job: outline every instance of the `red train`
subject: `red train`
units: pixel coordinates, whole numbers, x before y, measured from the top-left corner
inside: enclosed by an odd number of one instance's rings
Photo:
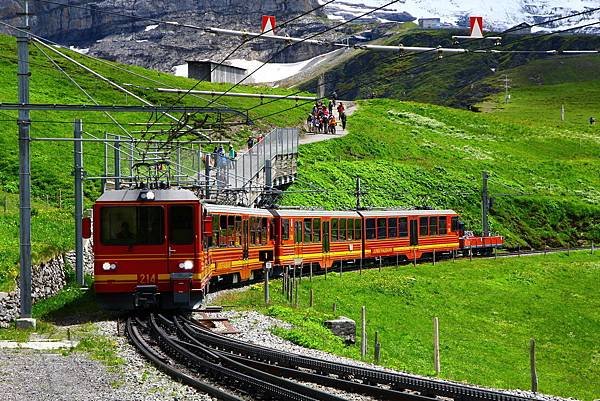
[[[442,257],[453,252],[471,248],[483,252],[502,245],[502,237],[465,237],[458,215],[453,210],[406,210],[316,211],[285,209],[272,210],[215,205],[201,202],[192,191],[181,189],[129,189],[104,192],[93,207],[94,224],[93,237],[95,261],[95,292],[106,306],[127,309],[149,306],[164,308],[191,308],[200,303],[211,282],[235,283],[262,278],[265,260],[273,260],[271,274],[278,274],[283,267],[297,265],[301,268],[311,263],[315,269],[328,269],[340,263],[367,263],[377,260],[415,260],[436,255]]]

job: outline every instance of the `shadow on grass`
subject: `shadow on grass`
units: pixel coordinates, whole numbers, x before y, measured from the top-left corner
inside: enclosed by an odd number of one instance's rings
[[[86,277],[86,285],[87,289],[81,289],[70,279],[69,284],[58,293],[50,298],[39,301],[33,306],[33,317],[60,326],[88,323],[111,319],[115,319],[121,316],[122,312],[109,311],[102,309],[96,298],[90,277]]]

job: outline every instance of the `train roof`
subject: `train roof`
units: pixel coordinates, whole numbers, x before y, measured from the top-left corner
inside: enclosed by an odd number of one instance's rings
[[[457,215],[456,211],[450,210],[412,210],[390,209],[384,210],[360,210],[359,212],[362,216],[366,217],[370,217],[407,216],[434,216],[453,215]]]
[[[149,204],[153,202],[174,201],[191,201],[198,202],[199,200],[192,191],[185,189],[158,189],[154,190],[151,190],[155,196],[154,200],[150,201],[145,201]],[[105,191],[97,200],[97,202],[138,202],[140,193],[144,190],[138,189],[122,189],[120,190],[113,190]]]
[[[252,215],[264,217],[274,217],[267,209],[255,208],[242,207],[234,206],[222,205],[207,203],[203,203],[203,208],[210,213],[222,213],[233,214]]]
[[[339,211],[317,210],[290,209],[289,209],[275,209],[271,211],[274,215],[282,217],[341,217],[360,218],[359,214],[355,211]]]

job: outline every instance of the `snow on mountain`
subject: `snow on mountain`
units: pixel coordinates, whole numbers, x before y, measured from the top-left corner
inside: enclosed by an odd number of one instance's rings
[[[441,22],[457,26],[466,26],[468,22],[468,16],[475,15],[484,17],[484,28],[502,30],[524,22],[532,24],[556,18],[599,7],[600,0],[428,0],[401,0],[374,13],[368,19],[383,21],[399,21],[394,17],[403,12],[409,14],[416,19],[432,17],[439,17]],[[345,20],[362,14],[376,7],[379,7],[391,2],[387,0],[339,0],[325,7],[325,12],[330,19]],[[599,21],[600,12],[596,12],[570,18],[545,26],[541,26],[536,30],[553,30],[564,29]],[[600,23],[595,27],[595,31],[600,31]]]

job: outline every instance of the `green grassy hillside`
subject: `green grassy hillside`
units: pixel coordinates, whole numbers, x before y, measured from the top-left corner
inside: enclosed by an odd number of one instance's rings
[[[582,125],[580,130],[536,124],[523,125],[510,122],[509,116],[476,113],[437,106],[386,100],[360,101],[360,108],[349,120],[350,133],[346,137],[301,147],[299,179],[284,196],[282,203],[288,205],[325,206],[331,208],[349,208],[354,206],[355,177],[360,176],[367,193],[364,197],[364,206],[382,206],[454,208],[463,215],[468,226],[476,230],[480,225],[480,194],[482,169],[490,172],[490,192],[495,201],[491,216],[492,229],[506,236],[510,246],[527,245],[535,247],[574,244],[581,240],[600,240],[600,143],[593,127]]]
[[[71,143],[31,142],[32,193],[36,201],[33,231],[33,251],[36,262],[53,254],[73,248],[73,223],[69,216],[72,210],[73,186],[73,148]],[[0,203],[7,195],[10,207],[6,211],[0,206],[0,290],[13,287],[12,277],[16,275],[18,259],[18,213],[17,209],[18,177],[17,112],[0,111],[0,180]],[[74,52],[67,52],[70,56],[92,68],[110,79],[155,104],[171,105],[180,95],[160,93],[145,88],[166,87],[190,88],[196,81],[137,67],[97,61]],[[41,52],[31,45],[31,103],[44,103],[94,104],[69,79],[53,66]],[[104,125],[111,120],[102,113],[47,112],[33,111],[31,115],[31,137],[73,137],[73,120],[82,118],[85,132],[103,137],[105,132],[123,134],[115,125]],[[305,119],[305,112],[301,107],[276,116],[263,119],[259,117],[293,106],[294,101],[283,101],[266,104],[250,112],[251,119],[258,118],[255,126],[239,127],[216,134],[214,139],[229,139],[240,147],[249,132],[267,131],[273,126],[297,125]],[[89,73],[49,51],[45,50],[66,71],[101,104],[141,104],[95,78]],[[16,41],[11,37],[0,34],[0,103],[17,103],[17,86]],[[84,147],[84,166],[88,176],[99,176],[103,170],[103,145],[86,143]],[[214,106],[226,106],[242,110],[261,104],[259,99],[222,98]],[[114,117],[122,124],[148,122],[148,114],[114,113]],[[243,92],[289,94],[287,90],[248,86],[240,86],[236,91]],[[88,200],[93,200],[99,194],[100,182],[87,180],[84,191]],[[210,96],[200,99],[189,96],[184,99],[183,104],[204,106],[211,100]],[[223,91],[231,85],[202,83],[195,89]],[[59,190],[62,190],[62,211],[50,206],[58,206]],[[134,73],[125,72],[124,68]]]
[[[274,316],[293,323],[293,329],[276,329],[276,334],[300,344],[360,359],[360,331],[356,345],[346,347],[322,326],[323,320],[339,316],[347,316],[359,323],[362,304],[367,309],[368,361],[372,361],[374,334],[378,330],[382,345],[382,365],[424,375],[433,375],[432,317],[439,317],[441,377],[500,388],[530,389],[529,352],[529,338],[535,338],[537,345],[537,368],[540,392],[591,401],[600,395],[597,380],[600,374],[599,348],[600,336],[600,301],[596,284],[600,279],[600,258],[597,251],[594,256],[584,253],[484,260],[447,262],[385,269],[380,273],[376,270],[339,274],[335,273],[309,280],[304,278],[299,287],[300,309],[289,308],[281,293],[281,281],[272,282],[272,307],[264,309],[262,289],[259,285],[249,291],[229,295],[216,301],[222,304],[261,309]],[[314,290],[315,307],[308,308],[310,287]],[[336,314],[331,315],[333,302],[337,305]]]
[[[550,56],[535,54],[489,54],[471,53],[456,55],[447,55],[440,59],[433,53],[418,55],[411,54],[400,55],[389,52],[358,51],[348,60],[343,58],[343,63],[325,72],[328,91],[335,89],[345,99],[366,98],[374,92],[377,97],[407,100],[466,108],[484,100],[490,95],[502,89],[499,81],[505,73],[519,66],[526,65],[539,59],[548,61],[551,69],[560,65],[566,59],[561,56]],[[541,37],[531,36],[505,36],[497,50],[597,49],[600,45],[600,37],[581,35],[560,35]],[[465,33],[449,30],[424,31],[408,28],[388,38],[380,39],[381,44],[394,45],[438,47],[463,47],[473,50],[490,48],[491,43],[473,42],[466,42],[456,46],[450,36]],[[300,85],[304,88],[315,88],[316,78]],[[592,69],[580,73],[591,76],[596,76]]]

